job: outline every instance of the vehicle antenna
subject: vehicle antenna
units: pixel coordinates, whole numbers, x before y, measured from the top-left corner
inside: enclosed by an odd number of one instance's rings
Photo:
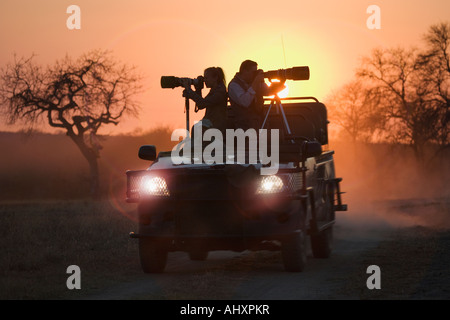
[[[287,67],[286,60],[285,49],[284,44],[283,35],[281,35],[281,39],[283,52],[285,67],[286,69]]]

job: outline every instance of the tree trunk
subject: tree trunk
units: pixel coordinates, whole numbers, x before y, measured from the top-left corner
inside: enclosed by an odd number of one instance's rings
[[[99,168],[97,159],[98,157],[96,153],[86,145],[84,141],[82,135],[81,137],[73,134],[69,134],[69,136],[75,143],[78,147],[85,158],[88,162],[90,170],[90,195],[93,200],[99,200],[101,195],[100,192],[100,185]]]
[[[417,164],[420,174],[426,175],[428,171],[428,169],[426,163],[425,146],[423,142],[421,141],[414,141],[412,146]]]
[[[97,158],[96,156],[87,158],[90,168],[90,196],[95,200],[99,200],[101,195],[100,194],[100,183],[99,170]]]

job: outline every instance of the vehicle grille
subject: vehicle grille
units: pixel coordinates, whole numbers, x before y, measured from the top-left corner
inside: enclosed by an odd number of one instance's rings
[[[218,171],[219,172],[198,170],[198,172],[192,171],[185,171],[179,170],[164,174],[164,178],[167,183],[170,195],[180,200],[219,200],[252,198],[256,192],[258,185],[258,179],[251,179],[248,181],[241,181],[237,184],[235,180],[230,180],[224,172]],[[158,175],[158,173],[142,170],[138,171],[127,171],[127,199],[131,202],[136,202],[140,200],[140,191],[142,178],[146,175]],[[302,177],[300,172],[290,172],[288,173],[280,171],[278,176],[281,177],[285,186],[285,191],[294,193],[301,189],[302,185]]]

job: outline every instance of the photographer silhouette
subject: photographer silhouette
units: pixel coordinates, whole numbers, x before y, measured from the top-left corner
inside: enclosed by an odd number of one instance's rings
[[[224,132],[226,125],[227,92],[225,85],[225,78],[223,70],[219,67],[211,67],[204,70],[204,82],[206,87],[210,89],[209,93],[203,98],[200,90],[193,91],[188,85],[183,92],[183,97],[193,100],[196,104],[195,112],[199,112],[198,111],[206,108],[204,117],[198,125],[202,125],[205,129],[214,128],[218,129]]]

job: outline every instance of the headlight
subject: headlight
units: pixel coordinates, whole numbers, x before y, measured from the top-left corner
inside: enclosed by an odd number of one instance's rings
[[[262,178],[256,193],[259,194],[266,194],[277,193],[282,192],[284,188],[284,184],[281,178],[277,176],[273,175],[271,176],[266,176]]]
[[[145,176],[141,178],[140,189],[140,196],[154,195],[155,196],[168,196],[170,195],[166,182],[163,178],[159,177],[151,176]]]

